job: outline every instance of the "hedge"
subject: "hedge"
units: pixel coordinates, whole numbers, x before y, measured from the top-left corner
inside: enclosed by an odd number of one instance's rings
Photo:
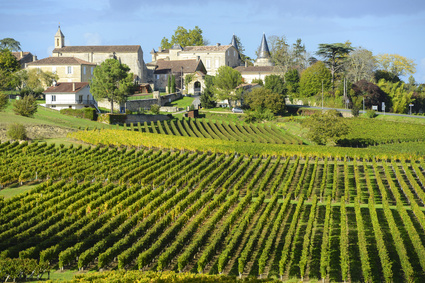
[[[80,118],[88,119],[93,121],[97,121],[98,117],[96,110],[94,108],[90,108],[74,109],[67,108],[65,109],[60,110],[60,113],[63,114]]]

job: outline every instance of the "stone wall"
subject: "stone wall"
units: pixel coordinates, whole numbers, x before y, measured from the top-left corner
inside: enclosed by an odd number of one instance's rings
[[[126,102],[124,106],[128,110],[135,112],[140,110],[140,108],[141,108],[145,110],[149,110],[151,106],[151,105],[156,104],[162,106],[169,102],[171,102],[178,99],[182,97],[180,93],[173,93],[175,94],[163,95],[165,96],[160,96],[160,99],[153,98],[151,99],[131,100]],[[105,109],[110,109],[110,102],[109,102],[105,99],[106,100],[102,100],[98,101],[98,107],[107,108]],[[116,103],[114,103],[114,109],[116,110],[120,109],[119,105]]]

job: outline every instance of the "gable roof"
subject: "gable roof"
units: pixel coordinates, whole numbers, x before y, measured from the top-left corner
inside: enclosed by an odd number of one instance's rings
[[[48,57],[43,59],[29,63],[27,63],[27,66],[34,65],[40,65],[38,66],[45,65],[92,65],[96,65],[95,63],[91,63],[74,57]]]
[[[233,45],[214,45],[210,46],[187,46],[183,48],[183,51],[195,52],[196,51],[198,52],[203,51],[207,52],[220,51],[225,51],[231,47],[233,47]]]
[[[89,85],[89,83],[87,82],[74,82],[76,83],[70,82],[61,82],[54,86],[50,87],[43,92],[44,93],[76,93],[78,92]],[[75,89],[73,91],[73,85],[75,85]]]
[[[182,72],[182,67],[183,69],[183,73],[194,73],[198,71],[200,71],[205,74],[206,74],[206,70],[201,60],[192,59],[184,60],[168,60],[160,59],[155,63],[157,67],[154,72],[154,74],[162,74],[171,72],[176,73]]]
[[[31,54],[30,52],[12,52],[12,54],[18,61],[27,56]]]
[[[247,67],[243,66],[239,66],[234,69],[238,71],[242,74],[245,73],[255,73],[257,74],[263,72],[273,72],[275,71],[275,67],[273,66],[249,66]]]
[[[141,49],[140,45],[113,45],[109,46],[65,46],[61,48],[55,48],[52,53],[92,53],[90,52],[99,53],[111,53],[115,52],[124,53],[131,53],[138,52],[139,49]]]

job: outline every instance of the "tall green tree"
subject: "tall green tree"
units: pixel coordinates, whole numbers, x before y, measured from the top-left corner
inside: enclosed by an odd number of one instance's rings
[[[219,100],[223,100],[228,99],[230,104],[232,100],[236,100],[240,98],[238,94],[235,90],[237,86],[238,86],[243,82],[242,77],[240,72],[228,66],[222,66],[218,68],[214,81],[215,85],[215,93]]]
[[[0,92],[0,112],[2,111],[8,106],[9,102],[8,95],[4,94],[5,93]]]
[[[213,108],[216,106],[216,102],[214,98],[214,76],[206,75],[204,80],[205,82],[205,87],[201,95],[200,100],[202,107],[207,109],[209,108]]]
[[[345,43],[336,43],[332,44],[319,44],[318,52],[317,50],[316,54],[324,58],[324,61],[328,66],[331,72],[331,77],[332,91],[334,91],[335,85],[335,77],[336,73],[343,69],[346,60],[349,53],[354,50],[349,44]]]
[[[266,89],[270,89],[273,93],[276,93],[284,96],[285,94],[286,96],[287,89],[283,80],[281,76],[272,74],[274,75],[269,75],[265,77],[265,82],[264,86]]]
[[[308,97],[316,95],[322,93],[322,84],[324,91],[328,91],[331,86],[331,82],[332,76],[330,71],[325,65],[322,61],[319,61],[314,64],[302,72],[299,85],[299,91],[301,96]]]
[[[181,26],[178,26],[170,40],[165,37],[161,40],[161,47],[164,49],[170,49],[174,44],[178,44],[182,47],[189,46],[201,46],[209,43],[204,39],[202,34],[203,32],[197,25],[193,30],[188,30]]]
[[[20,42],[15,40],[16,39],[10,38],[4,38],[0,40],[0,49],[8,49],[11,51],[21,51]]]
[[[90,88],[91,92],[96,99],[107,99],[111,104],[111,113],[113,113],[113,103],[115,102],[119,104],[125,102],[134,89],[133,86],[133,74],[129,72],[130,68],[126,65],[121,63],[115,59],[107,59],[94,69],[92,81],[90,83]]]
[[[13,84],[14,76],[13,78],[13,73],[19,70],[20,70],[20,65],[16,58],[9,49],[4,49],[0,50],[0,89],[5,89],[10,88]]]
[[[285,84],[289,94],[292,95],[296,96],[299,90],[300,75],[297,69],[290,69],[292,70],[288,70],[285,75]]]

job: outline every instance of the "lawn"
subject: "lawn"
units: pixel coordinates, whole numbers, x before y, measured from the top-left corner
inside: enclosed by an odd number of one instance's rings
[[[189,97],[185,96],[180,99],[170,102],[172,103],[168,103],[164,106],[172,106],[185,109],[187,107],[191,105],[194,99],[194,97]]]

